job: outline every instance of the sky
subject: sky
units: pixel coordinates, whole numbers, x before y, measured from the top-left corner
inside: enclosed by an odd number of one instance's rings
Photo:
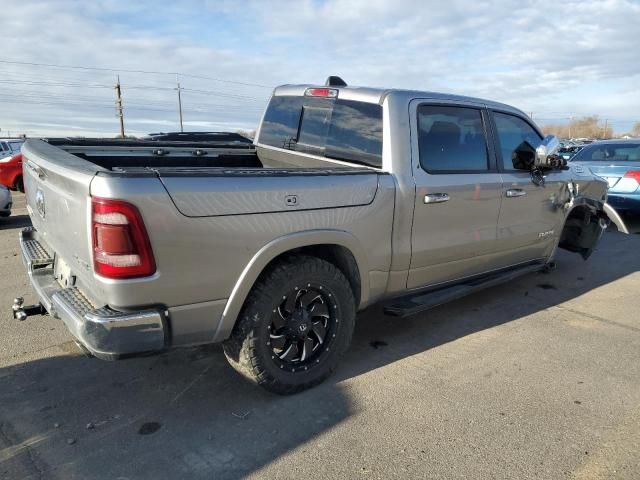
[[[125,131],[128,135],[180,130],[176,84],[180,82],[185,130],[254,130],[274,86],[289,83],[322,84],[328,75],[339,75],[352,85],[428,90],[482,97],[510,104],[532,114],[537,124],[566,123],[569,118],[595,114],[609,122],[617,133],[627,132],[640,117],[640,0],[523,1],[303,0],[294,1],[190,0],[183,1],[123,0],[0,0],[3,37],[0,47],[0,134],[113,136],[119,132],[114,87],[119,76],[123,96]]]

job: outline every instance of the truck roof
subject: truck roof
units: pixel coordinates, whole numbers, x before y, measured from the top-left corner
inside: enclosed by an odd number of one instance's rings
[[[498,102],[480,98],[453,94],[427,91],[377,88],[354,86],[333,86],[306,84],[299,84],[297,85],[282,85],[275,88],[274,95],[281,96],[285,95],[298,96],[304,95],[305,91],[309,88],[329,88],[339,90],[338,98],[364,102],[381,104],[388,97],[394,97],[401,101],[409,102],[414,99],[426,99],[465,102],[485,105],[489,107],[512,112],[522,115],[527,115],[522,111],[509,105]]]

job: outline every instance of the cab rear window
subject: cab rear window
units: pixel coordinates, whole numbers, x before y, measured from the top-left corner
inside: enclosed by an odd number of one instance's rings
[[[382,167],[382,107],[377,104],[338,99],[316,98],[297,96],[273,96],[267,109],[260,131],[259,143],[285,149],[315,154],[329,158],[364,164],[376,167]]]

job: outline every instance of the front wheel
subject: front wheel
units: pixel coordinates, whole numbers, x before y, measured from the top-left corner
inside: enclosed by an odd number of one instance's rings
[[[336,266],[319,258],[299,255],[291,257],[277,264],[258,280],[247,299],[231,337],[223,345],[225,354],[231,366],[247,378],[270,391],[280,394],[293,394],[319,384],[331,374],[350,344],[355,322],[355,300],[350,284],[344,275]]]

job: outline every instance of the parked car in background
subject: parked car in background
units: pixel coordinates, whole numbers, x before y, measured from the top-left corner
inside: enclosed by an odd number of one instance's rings
[[[9,138],[0,139],[0,159],[14,154],[20,152],[21,147],[25,141],[23,139]]]
[[[570,160],[570,165],[575,167],[580,166],[605,179],[608,183],[608,202],[616,211],[640,214],[640,139],[634,140],[615,140],[601,141],[586,145]]]
[[[17,152],[0,160],[0,185],[3,185],[13,190],[24,192],[22,169],[22,153]]]
[[[10,190],[6,187],[0,184],[0,217],[6,217],[10,216],[11,212],[12,204],[12,196]]]
[[[568,146],[564,146],[559,149],[558,154],[560,156],[565,160],[569,160],[570,159],[578,152],[582,149],[584,145],[566,145]]]

